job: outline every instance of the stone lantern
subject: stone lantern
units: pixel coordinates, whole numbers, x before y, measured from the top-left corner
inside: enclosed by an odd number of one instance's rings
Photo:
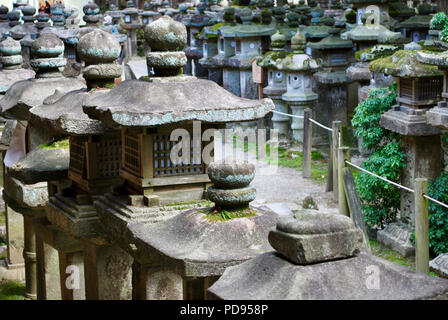
[[[288,105],[283,101],[282,96],[286,91],[286,72],[277,68],[276,60],[285,58],[290,52],[285,51],[286,37],[277,31],[278,32],[271,36],[271,47],[272,51],[267,52],[262,59],[258,61],[258,65],[267,69],[268,81],[268,85],[263,88],[263,94],[272,99],[275,105],[275,110],[284,113],[288,113]],[[290,118],[286,116],[273,113],[271,121],[272,120],[273,129],[277,129],[279,134],[286,135],[289,133],[289,126]]]
[[[151,7],[149,3],[150,2],[145,2],[144,7],[144,11],[139,14],[141,17],[141,21],[143,26],[148,24],[152,22],[159,14],[158,12],[150,11]]]
[[[313,75],[311,74],[319,69],[320,65],[320,61],[316,60],[304,53],[306,42],[305,38],[299,30],[295,36],[291,40],[291,45],[293,52],[281,60],[277,61],[277,68],[286,72],[286,82],[287,84],[286,91],[282,96],[283,101],[289,105],[293,115],[304,116],[304,110],[312,105],[317,99],[318,95],[312,91]],[[303,141],[303,119],[292,118],[291,123],[292,135],[295,140]]]
[[[16,27],[11,28],[10,32],[10,36],[14,39],[16,40],[20,40],[28,34],[37,34],[38,30],[34,24],[35,18],[34,13],[35,15],[36,9],[33,7],[28,5],[26,6],[21,7],[23,24],[15,26]]]
[[[438,104],[438,105],[430,109],[426,113],[427,123],[431,125],[439,128],[442,130],[448,129],[448,106],[447,102],[448,98],[448,67],[447,60],[448,52],[446,51],[442,53],[436,53],[418,52],[417,57],[420,62],[432,65],[436,65],[444,74],[443,88],[441,93],[442,99]],[[430,261],[430,269],[434,271],[443,277],[448,276],[448,253],[438,255],[435,259]]]
[[[4,6],[5,5],[0,5],[0,39],[4,38],[4,34],[8,32],[9,32],[10,27],[8,23],[8,11],[9,11],[8,7]]]
[[[139,20],[138,10],[134,6],[132,0],[127,2],[127,8],[122,11],[124,18],[124,24],[122,25],[123,29],[127,30],[128,33],[127,38],[126,55],[126,59],[129,60],[137,56],[137,34],[136,30],[142,27]]]
[[[100,14],[100,10],[97,4],[93,2],[89,1],[86,5],[83,6],[83,10],[84,14],[83,19],[86,24],[86,26],[95,27],[99,25],[102,21],[103,16]]]
[[[102,95],[114,86],[114,80],[121,76],[122,68],[116,61],[121,51],[120,44],[114,35],[97,29],[81,37],[77,45],[78,56],[86,63],[83,74],[88,90],[77,90],[57,96],[41,105],[31,109],[30,124],[45,128],[54,137],[69,137],[69,162],[65,168],[68,173],[68,181],[63,188],[59,187],[61,178],[49,182],[49,201],[45,208],[50,226],[40,223],[39,228],[47,230],[56,227],[63,232],[66,238],[73,238],[72,243],[83,243],[74,248],[66,249],[57,241],[38,235],[38,240],[58,251],[60,265],[68,264],[77,265],[83,272],[86,287],[71,291],[72,299],[131,299],[130,281],[130,271],[132,258],[105,238],[99,219],[93,207],[93,199],[99,195],[110,191],[111,186],[122,182],[119,173],[121,161],[121,137],[119,131],[109,130],[100,122],[89,118],[82,110],[82,103],[89,95]],[[113,275],[107,272],[106,268],[112,268],[120,263],[123,269]],[[46,274],[50,273],[49,263],[43,258]],[[51,289],[59,283],[41,284]],[[64,283],[64,278],[61,274],[60,282]],[[120,282],[119,286],[111,285]],[[110,290],[102,290],[105,286]]]
[[[10,10],[7,14],[8,20],[9,21],[8,23],[11,28],[20,24],[22,24],[21,23],[20,19],[21,15],[20,11],[16,9],[15,9],[11,11]]]
[[[430,27],[430,22],[433,16],[429,14],[432,13],[432,6],[427,3],[423,3],[418,6],[417,11],[418,9],[418,14],[409,18],[406,20],[400,23],[400,28],[404,28],[404,32],[413,42],[417,43],[421,40],[426,40],[428,37],[428,31]]]
[[[51,18],[54,27],[64,27],[65,23],[65,19],[63,9],[64,9],[63,5],[59,2],[57,2],[52,6],[51,7]]]
[[[40,12],[35,16],[37,21],[35,24],[37,29],[40,31],[45,28],[50,26],[49,19],[50,21],[50,15],[44,12]]]
[[[225,266],[240,263],[258,252],[267,250],[264,234],[273,225],[275,214],[259,210],[249,221],[245,218],[235,219],[229,223],[210,223],[200,210],[210,211],[209,205],[201,208],[201,203],[211,182],[215,185],[215,195],[238,195],[237,201],[245,207],[239,209],[252,211],[247,206],[254,194],[253,189],[248,186],[253,177],[253,166],[233,164],[224,168],[218,165],[215,169],[204,158],[198,159],[207,146],[194,140],[179,153],[174,148],[177,142],[170,139],[172,130],[194,139],[205,137],[206,129],[223,128],[228,121],[252,121],[264,116],[274,108],[271,99],[251,100],[238,98],[212,81],[183,76],[180,71],[187,61],[183,50],[187,39],[186,28],[166,15],[148,25],[145,29],[145,37],[152,51],[146,54],[148,67],[154,69],[155,75],[149,82],[134,80],[122,82],[104,95],[88,97],[83,104],[84,112],[103,123],[111,129],[120,129],[122,137],[122,162],[120,174],[124,179],[123,185],[114,189],[114,194],[107,194],[97,199],[94,203],[103,225],[111,236],[135,257],[133,270],[136,283],[136,297],[140,299],[204,299],[204,292],[222,273]],[[156,36],[167,31],[173,31],[173,37],[161,39]],[[228,184],[213,181],[230,176]],[[180,250],[170,251],[174,242],[178,243]],[[244,226],[247,222],[252,226],[250,234]],[[184,239],[175,239],[167,234],[178,235]]]
[[[391,56],[373,61],[370,66],[371,70],[393,76],[398,79],[397,101],[398,105],[381,115],[380,125],[386,129],[401,134],[403,147],[406,152],[407,166],[403,171],[401,179],[401,184],[412,189],[416,178],[425,178],[432,179],[439,175],[441,166],[440,159],[441,150],[440,141],[440,131],[427,123],[426,111],[439,101],[443,86],[443,73],[434,66],[425,65],[417,60],[417,50],[399,50]],[[413,255],[414,249],[409,239],[414,227],[414,196],[405,190],[401,190],[401,201],[399,222],[388,225],[385,229],[378,232],[378,240],[385,245],[392,247],[405,256]]]
[[[220,85],[224,84],[223,83],[222,76],[222,69],[213,62],[213,58],[219,54],[218,47],[218,31],[212,26],[210,27],[204,27],[203,31],[200,37],[202,41],[203,45],[203,49],[202,58],[198,61],[200,65],[204,68],[208,70],[208,79],[213,81]]]
[[[243,24],[235,26],[233,29],[235,45],[235,54],[228,59],[228,66],[232,68],[238,68],[239,72],[239,79],[236,80],[240,82],[240,93],[237,95],[245,98],[254,99],[258,98],[258,89],[257,84],[253,82],[252,73],[252,60],[256,57],[261,55],[262,39],[263,36],[270,36],[276,31],[272,26],[251,24],[252,19],[252,15],[249,9],[241,11],[241,19],[243,20]]]
[[[189,38],[188,45],[184,48],[187,58],[188,62],[187,63],[190,67],[186,69],[191,69],[191,75],[196,76],[200,78],[207,78],[208,74],[207,70],[200,65],[199,61],[203,56],[203,45],[202,40],[199,36],[203,28],[211,24],[210,17],[202,13],[203,14],[199,14],[193,15],[189,18],[182,21],[187,29],[187,34]]]
[[[2,71],[0,73],[0,93],[3,94],[7,91],[12,84],[18,81],[27,79],[34,78],[35,72],[31,70],[22,68],[23,59],[21,55],[21,46],[19,42],[12,39],[13,38],[8,37],[7,39],[0,42],[0,61],[3,67]]]
[[[70,29],[77,28],[79,27],[80,19],[78,16],[79,14],[79,9],[75,7],[67,7],[65,8],[64,9],[64,16],[66,20],[66,28]]]
[[[317,84],[317,90],[319,93],[319,101],[317,109],[323,112],[317,112],[317,121],[320,121],[319,114],[328,114],[328,118],[320,116],[321,120],[326,124],[331,126],[332,121],[339,120],[345,125],[348,119],[348,85],[351,81],[346,74],[346,69],[353,57],[353,43],[349,40],[342,40],[339,35],[340,29],[334,28],[329,31],[329,36],[318,42],[312,43],[309,45],[311,49],[317,50],[322,60],[322,70],[314,74]]]

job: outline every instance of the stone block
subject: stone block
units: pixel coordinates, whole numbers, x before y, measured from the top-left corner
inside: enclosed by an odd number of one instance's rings
[[[144,198],[144,205],[149,207],[153,207],[161,205],[160,204],[160,197],[156,195],[145,195]]]
[[[412,233],[412,230],[408,229],[404,226],[400,225],[397,223],[391,223],[382,230],[378,231],[377,235],[377,239],[379,243],[391,249],[400,253],[405,257],[415,256],[415,248],[410,241],[410,237]]]
[[[429,262],[430,269],[436,273],[440,276],[446,278],[448,278],[448,253],[443,253],[445,254],[441,254],[434,259]]]
[[[129,195],[127,199],[127,203],[128,205],[140,207],[144,206],[144,196],[140,195]]]

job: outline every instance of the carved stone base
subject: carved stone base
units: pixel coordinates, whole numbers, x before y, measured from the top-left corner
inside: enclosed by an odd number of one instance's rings
[[[377,235],[377,239],[379,243],[391,249],[400,253],[405,257],[415,256],[415,247],[411,244],[410,237],[412,232],[413,231],[397,223],[391,223],[382,230],[378,231]]]
[[[436,273],[440,276],[446,278],[448,278],[448,253],[446,253],[438,256],[434,259],[429,262],[430,269]]]
[[[24,263],[18,264],[9,264],[6,259],[4,260],[0,260],[0,279],[10,280],[21,281],[25,281],[25,268]]]

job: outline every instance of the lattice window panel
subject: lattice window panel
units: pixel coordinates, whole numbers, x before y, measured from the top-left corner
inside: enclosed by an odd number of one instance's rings
[[[70,156],[70,164],[69,166],[71,171],[82,177],[85,177],[85,145],[83,140],[71,138],[70,141],[70,150],[69,148]]]
[[[133,174],[138,177],[141,177],[141,164],[140,155],[141,145],[139,137],[137,136],[126,134],[124,140],[124,150],[125,154],[123,166],[127,171]]]
[[[440,97],[443,87],[443,78],[441,77],[434,77],[430,78],[425,78],[418,81],[418,100],[423,100],[432,99]]]
[[[402,79],[404,78],[400,79],[400,97],[406,98],[413,99],[413,83],[412,85],[413,80],[411,79]]]
[[[205,173],[205,165],[202,163],[195,163],[193,151],[193,145],[190,146],[190,163],[186,164],[181,160],[175,164],[171,162],[170,157],[170,153],[173,146],[179,142],[175,141],[170,141],[170,135],[154,135],[153,157],[154,161],[154,177],[167,176],[177,176],[188,175],[201,174]],[[182,160],[181,152],[178,153]],[[202,150],[202,144],[201,146],[201,152]]]
[[[237,54],[241,54],[242,50],[242,44],[240,40],[237,40],[236,42],[236,46],[235,51]]]
[[[118,139],[101,141],[96,143],[98,167],[98,175],[101,177],[114,177],[119,176],[119,172],[121,159],[121,140],[119,137]]]

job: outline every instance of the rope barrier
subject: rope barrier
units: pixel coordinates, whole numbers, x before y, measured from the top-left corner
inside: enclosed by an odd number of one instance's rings
[[[415,191],[411,189],[394,182],[389,180],[385,178],[375,174],[360,167],[346,160],[345,159],[345,163],[346,163],[357,169],[375,177],[391,184],[397,187],[405,190],[409,192],[414,193]]]
[[[301,116],[293,115],[281,112],[273,110],[272,112],[278,114],[287,116],[295,118],[304,119],[304,116]]]
[[[316,121],[311,118],[309,120],[313,123],[321,127],[322,128],[331,132],[333,132],[333,129],[330,128],[325,126],[322,124]]]
[[[434,202],[448,209],[448,205],[445,204],[435,199],[430,197],[425,194],[424,193],[423,197],[428,199],[429,200]]]
[[[322,128],[331,132],[334,130],[320,123],[315,120],[310,118],[309,120],[313,123],[321,127]],[[295,118],[304,119],[304,116],[301,116],[293,115],[281,112],[273,110],[272,112],[278,114]]]

